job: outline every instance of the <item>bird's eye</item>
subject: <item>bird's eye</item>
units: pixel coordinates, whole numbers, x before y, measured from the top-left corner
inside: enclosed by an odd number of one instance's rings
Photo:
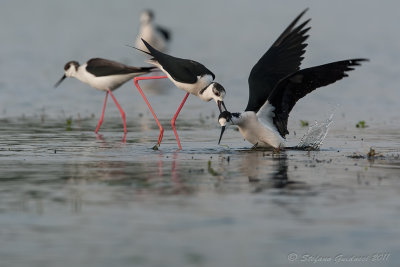
[[[217,96],[220,96],[220,93],[219,92],[215,92],[216,97]]]

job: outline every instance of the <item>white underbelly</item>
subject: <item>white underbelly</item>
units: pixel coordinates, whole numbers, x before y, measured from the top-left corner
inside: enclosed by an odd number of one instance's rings
[[[88,84],[94,88],[101,91],[114,90],[121,86],[123,84],[136,76],[138,76],[138,74],[130,74],[128,75],[119,75],[105,76],[88,79]]]
[[[262,126],[258,124],[250,128],[245,128],[239,127],[239,130],[245,139],[254,145],[257,145],[257,147],[276,148],[283,147],[285,146],[285,142],[283,138],[277,132],[267,128],[263,127]]]

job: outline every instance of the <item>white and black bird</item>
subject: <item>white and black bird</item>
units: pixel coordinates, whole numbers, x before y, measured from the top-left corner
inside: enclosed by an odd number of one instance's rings
[[[281,148],[285,146],[285,137],[288,133],[287,124],[290,112],[298,100],[302,98],[309,93],[320,87],[328,85],[348,76],[347,72],[352,70],[368,59],[350,59],[299,70],[306,45],[304,41],[308,38],[306,34],[310,27],[304,28],[309,20],[296,27],[295,26],[306,10],[305,10],[289,25],[273,45],[262,57],[253,68],[248,79],[249,87],[249,97],[248,104],[244,112],[234,113],[227,111],[222,112],[218,119],[221,126],[220,142],[226,126],[233,124],[238,126],[240,132],[245,139],[257,147]]]
[[[101,116],[97,127],[94,133],[97,133],[103,121],[104,115],[108,94],[110,94],[121,113],[124,127],[124,133],[127,133],[125,117],[125,113],[111,92],[118,88],[126,82],[140,75],[146,74],[152,71],[156,67],[137,67],[129,66],[110,60],[99,58],[94,58],[81,65],[76,61],[70,61],[65,64],[64,69],[65,73],[55,85],[57,88],[63,80],[68,77],[73,77],[85,83],[98,90],[107,92],[106,93],[104,104]]]
[[[225,90],[219,83],[214,82],[215,76],[210,70],[200,63],[193,60],[174,57],[157,50],[144,40],[142,40],[149,52],[137,48],[135,48],[153,57],[146,62],[154,65],[167,75],[168,78],[173,82],[175,86],[187,92],[174,117],[171,124],[176,136],[179,147],[181,148],[180,142],[175,127],[175,121],[189,94],[195,95],[202,100],[207,102],[213,100],[216,102],[220,112],[227,109],[226,108],[223,100],[225,96]],[[136,78],[135,81],[136,86],[138,86],[137,81],[145,78]],[[156,76],[153,78],[166,78],[164,77]],[[147,79],[151,79],[151,77],[144,77]]]
[[[147,40],[152,46],[161,51],[165,52],[168,48],[168,44],[171,40],[171,34],[170,30],[166,29],[166,28],[159,25],[154,24],[154,12],[151,10],[144,10],[140,16],[140,25],[139,32],[136,38],[135,46],[141,50],[148,51],[146,47],[142,42],[141,39]]]

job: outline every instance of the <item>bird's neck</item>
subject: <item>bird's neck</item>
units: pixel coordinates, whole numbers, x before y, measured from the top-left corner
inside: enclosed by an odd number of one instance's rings
[[[152,21],[150,20],[143,20],[141,23],[142,28],[143,26],[147,26],[152,25]]]
[[[245,123],[249,118],[251,114],[248,114],[248,112],[241,112],[243,113],[235,112],[237,113],[232,113],[232,117],[231,119],[233,123],[234,124],[240,127],[244,125]]]
[[[77,79],[83,82],[86,82],[87,80],[85,75],[84,74],[84,70],[82,66],[79,66],[77,70],[76,71],[72,71],[69,73],[70,77],[76,78]]]
[[[204,101],[208,102],[213,99],[214,94],[213,94],[212,90],[212,86],[208,85],[206,87],[199,91],[198,96],[198,97]]]

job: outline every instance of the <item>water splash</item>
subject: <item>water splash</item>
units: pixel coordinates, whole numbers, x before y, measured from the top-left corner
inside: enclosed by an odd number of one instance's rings
[[[316,120],[314,124],[315,125],[310,126],[306,133],[302,138],[300,142],[296,147],[296,148],[301,149],[307,149],[318,150],[321,146],[328,132],[329,127],[333,120],[333,114],[334,116],[333,112],[328,119],[320,123],[319,124]]]

